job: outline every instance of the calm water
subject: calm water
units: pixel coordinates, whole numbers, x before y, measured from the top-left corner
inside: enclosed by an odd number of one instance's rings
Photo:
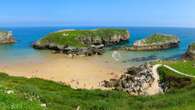
[[[19,27],[15,28],[0,28],[0,30],[3,30],[12,31],[17,42],[17,43],[10,45],[1,45],[0,48],[0,61],[2,62],[15,61],[21,61],[30,59],[39,60],[43,58],[47,53],[47,51],[43,51],[35,50],[31,48],[31,44],[35,41],[48,34],[48,33],[56,31],[60,29],[92,29],[95,27]],[[155,56],[158,58],[173,58],[181,56],[186,50],[188,45],[189,44],[194,41],[195,41],[195,29],[191,28],[154,28],[134,27],[129,27],[128,29],[131,34],[131,38],[129,40],[129,45],[130,45],[136,40],[141,39],[152,34],[153,33],[163,33],[177,35],[181,40],[181,44],[179,48],[169,50],[150,52],[131,52],[119,51],[122,57],[120,62],[129,61],[125,63],[135,63],[134,61],[130,61],[131,59],[136,58],[151,56]],[[111,56],[112,52],[108,52],[104,55],[108,58],[112,58]]]

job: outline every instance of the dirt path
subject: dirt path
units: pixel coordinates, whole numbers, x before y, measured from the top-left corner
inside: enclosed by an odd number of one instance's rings
[[[159,81],[160,77],[159,79],[158,68],[163,65],[160,64],[156,64],[158,65],[154,65],[152,68],[153,77],[156,79],[154,81],[150,88],[149,88],[145,91],[150,95],[154,95],[162,92],[162,90],[159,85]]]
[[[181,72],[167,65],[163,65],[164,67],[180,75],[182,75],[188,77],[195,78],[195,76],[186,74],[186,73]]]
[[[195,76],[186,74],[186,73],[181,72],[167,65],[159,64],[157,64],[153,66],[152,70],[153,76],[155,79],[151,87],[146,90],[146,92],[150,95],[158,94],[158,93],[162,91],[162,90],[159,86],[159,80],[160,80],[158,72],[158,68],[163,66],[168,69],[176,73],[177,74],[182,75],[188,77],[195,78]]]

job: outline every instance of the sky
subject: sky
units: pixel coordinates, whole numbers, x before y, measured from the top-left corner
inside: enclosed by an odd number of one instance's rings
[[[3,26],[151,26],[174,27],[195,27],[195,0],[0,0],[0,27]]]

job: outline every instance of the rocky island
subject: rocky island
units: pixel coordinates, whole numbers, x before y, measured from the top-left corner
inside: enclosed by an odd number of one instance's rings
[[[61,30],[57,32],[51,33],[33,44],[33,47],[37,49],[46,49],[53,50],[56,52],[60,52],[66,54],[83,55],[90,56],[96,54],[101,55],[103,52],[103,48],[117,44],[122,41],[126,41],[128,40],[130,35],[128,31],[125,29],[110,29],[106,29],[85,30]]]
[[[195,60],[195,43],[191,43],[193,44],[189,45],[187,52],[184,54],[183,58],[186,59]]]
[[[123,50],[134,51],[147,51],[162,50],[171,48],[175,48],[179,46],[180,41],[176,36],[164,34],[154,34],[150,36],[145,39],[139,40],[135,42],[134,43],[132,47],[126,47],[122,48]]]
[[[12,32],[0,32],[0,44],[8,44],[16,42],[15,41],[15,39],[13,37]]]

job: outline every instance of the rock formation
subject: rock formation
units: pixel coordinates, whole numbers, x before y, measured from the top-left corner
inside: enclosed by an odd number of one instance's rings
[[[192,44],[188,46],[188,50],[187,51],[183,56],[184,59],[195,60],[195,43],[192,43]]]
[[[12,32],[0,32],[0,44],[8,44],[16,42],[15,41],[13,37]]]
[[[158,60],[158,57],[157,56],[151,55],[152,56],[140,57],[129,59],[122,61],[123,63],[132,62],[146,62],[156,60]]]
[[[151,87],[154,82],[155,78],[152,72],[152,66],[149,64],[145,64],[137,67],[132,67],[128,69],[126,73],[122,75],[119,79],[112,79],[109,81],[103,81],[103,86],[107,87],[108,88],[113,88],[120,91],[124,91],[127,92],[132,95],[147,95],[147,89]]]
[[[67,54],[81,55],[85,55],[90,56],[96,54],[101,55],[103,52],[104,47],[106,47],[117,44],[121,41],[127,41],[129,38],[129,33],[127,30],[121,29],[97,29],[95,30],[64,30],[52,33],[51,33],[37,42],[33,43],[33,47],[37,49],[44,49],[55,50],[55,51]]]
[[[139,40],[135,42],[134,43],[132,47],[126,47],[122,48],[122,50],[133,51],[150,51],[159,50],[163,50],[171,48],[175,48],[179,46],[180,41],[176,36],[163,34],[155,34],[145,39]]]

